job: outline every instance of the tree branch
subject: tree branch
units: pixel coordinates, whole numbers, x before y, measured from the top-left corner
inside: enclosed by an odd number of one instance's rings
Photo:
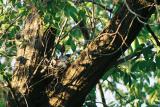
[[[72,89],[76,92],[74,93],[70,93],[62,91],[62,95],[68,93],[65,98],[66,98],[64,102],[62,101],[64,104],[67,98],[67,100],[75,99],[77,95],[78,96],[82,98],[77,98],[75,102],[66,102],[67,107],[71,106],[75,106],[83,102],[86,95],[93,87],[103,75],[105,71],[109,69],[115,64],[117,60],[121,55],[130,45],[135,39],[144,25],[143,23],[139,22],[137,18],[135,18],[135,14],[132,14],[128,9],[125,4],[122,4],[121,8],[117,11],[115,15],[111,21],[109,26],[105,29],[103,31],[97,38],[88,45],[86,49],[82,51],[80,57],[74,62],[71,65],[65,73],[62,82],[67,88]],[[155,7],[149,3],[148,2],[147,4],[145,0],[132,0],[134,1],[127,0],[127,4],[134,10],[137,10],[139,15],[145,18],[144,22],[147,22],[151,15],[155,10]],[[76,93],[77,88],[79,90],[78,93]],[[54,96],[53,99],[55,98]]]
[[[77,3],[90,2],[98,6],[107,11],[112,13],[113,9],[111,9],[103,5],[98,3],[93,0],[77,0],[76,3]]]
[[[18,101],[18,99],[13,88],[12,87],[12,86],[7,76],[4,74],[3,77],[6,82],[7,82],[7,86],[10,90],[10,93],[14,101],[14,102],[11,103],[16,103],[14,104],[18,107],[20,107],[20,105]]]
[[[87,28],[83,19],[82,19],[79,23],[78,26],[79,24],[79,28],[81,31],[85,40],[89,40],[90,36],[89,38],[89,33]],[[79,22],[77,20],[76,20],[74,21],[77,23]]]
[[[56,107],[62,106],[69,107],[78,107],[82,106],[86,96],[90,91],[98,82],[100,78],[104,75],[105,71],[111,68],[115,64],[117,60],[121,55],[130,45],[135,39],[144,25],[143,23],[139,22],[137,18],[135,18],[135,14],[131,13],[123,3],[120,8],[115,14],[108,27],[103,30],[94,40],[87,45],[86,49],[83,50],[77,60],[72,63],[67,70],[63,71],[60,69],[57,70],[53,69],[46,70],[46,72],[41,72],[41,66],[37,68],[37,65],[43,64],[39,63],[44,60],[44,57],[39,57],[35,50],[34,46],[27,44],[26,48],[20,49],[19,48],[17,56],[21,56],[22,52],[24,56],[27,60],[28,59],[26,64],[21,66],[17,67],[16,72],[17,74],[13,76],[12,83],[12,87],[18,91],[26,94],[27,98],[29,98],[29,105],[31,106],[37,103],[42,106],[46,105]],[[154,6],[148,3],[144,0],[127,0],[127,4],[134,10],[137,10],[139,15],[145,18],[144,22],[147,22],[151,15],[155,10]],[[23,35],[30,40],[31,37],[36,39],[37,31],[39,31],[39,26],[44,27],[40,24],[41,20],[38,14],[39,13],[35,13],[33,20],[28,20],[24,28]],[[41,79],[42,81],[37,85],[29,89],[27,88]],[[49,91],[52,93],[47,93],[48,87],[55,87],[53,91]],[[45,76],[49,73],[53,76],[44,80]],[[31,80],[32,75],[36,70],[38,71]],[[44,65],[48,66],[50,64],[43,62]],[[31,30],[34,32],[29,32],[29,34],[26,33]],[[31,40],[33,43],[31,44],[36,44]],[[31,13],[34,14],[34,11]],[[50,96],[48,99],[48,95]],[[28,34],[30,37],[29,39]]]
[[[150,45],[146,47],[141,50],[136,52],[132,54],[119,59],[117,61],[115,64],[116,65],[118,65],[125,62],[126,61],[133,59],[135,57],[136,58],[140,56],[143,52],[144,50],[148,48],[151,49],[153,48],[153,45]]]
[[[106,103],[105,96],[103,91],[102,86],[100,82],[98,82],[97,86],[98,88],[100,93],[103,106],[104,107],[108,107]]]
[[[157,36],[155,34],[149,25],[147,23],[146,27],[149,33],[151,34],[155,41],[158,47],[159,45],[160,47],[160,43]]]

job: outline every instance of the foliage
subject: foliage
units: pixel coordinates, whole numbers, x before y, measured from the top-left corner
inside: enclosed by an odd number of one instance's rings
[[[85,26],[88,30],[90,38],[88,41],[89,42],[97,36],[103,29],[107,25],[122,2],[121,0],[95,0],[96,4],[91,2],[88,0],[74,0],[54,0],[54,2],[51,0],[30,0],[26,1],[14,0],[0,0],[0,14],[1,12],[0,21],[0,67],[1,81],[6,82],[4,77],[8,76],[8,79],[10,79],[10,75],[14,69],[14,65],[17,48],[16,47],[16,40],[25,23],[26,18],[31,11],[31,6],[35,5],[38,10],[41,17],[44,21],[44,27],[47,28],[51,26],[57,29],[56,37],[62,39],[57,46],[56,52],[58,56],[61,51],[63,45],[65,48],[65,54],[72,54],[74,58],[78,56],[80,51],[84,49],[86,45],[86,41],[84,38],[84,36],[79,27],[79,24],[82,20],[85,24]],[[128,105],[138,107],[144,104],[150,106],[154,106],[160,103],[160,95],[157,90],[160,90],[160,49],[151,35],[145,27],[144,27],[139,35],[130,48],[120,57],[125,59],[123,62],[115,66],[107,72],[103,78],[102,77],[103,83],[102,83],[104,91],[110,90],[115,98],[115,101],[111,102],[107,102],[109,106],[124,106]],[[95,88],[88,95],[84,104],[84,107],[96,107],[96,93]],[[158,12],[150,19],[149,23],[153,25],[152,29],[158,38],[159,35],[159,24],[156,24],[158,19],[157,18]],[[133,55],[136,53],[141,53],[136,56],[130,59],[125,58],[124,56]],[[118,86],[120,83],[127,91]],[[112,11],[108,11],[107,8],[114,10]],[[106,9],[102,8],[104,5]],[[151,45],[154,48],[150,48]]]

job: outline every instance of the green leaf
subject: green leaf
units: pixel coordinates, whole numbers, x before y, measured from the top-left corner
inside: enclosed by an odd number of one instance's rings
[[[86,11],[84,9],[80,9],[82,10],[79,10],[79,19],[84,19],[82,20],[86,19]]]
[[[75,46],[74,41],[71,46],[71,49],[74,51],[72,52],[76,51],[76,44]]]
[[[75,6],[70,4],[71,3],[67,3],[64,10],[66,16],[71,16],[74,20],[78,20],[78,12]]]
[[[157,55],[155,58],[157,68],[160,69],[160,55]]]
[[[137,37],[132,44],[131,46],[132,46],[133,51],[134,51],[139,47],[139,43]]]
[[[149,60],[149,59],[153,58],[153,53],[151,49],[149,48],[147,48],[143,50],[143,53],[145,60]]]
[[[72,30],[70,34],[74,36],[72,37],[75,37],[77,39],[81,38],[81,32],[78,28],[74,28],[76,29]]]
[[[66,40],[66,45],[69,45],[74,53],[75,50],[76,52],[76,46],[72,38],[73,37],[69,37],[67,41]]]
[[[127,85],[131,86],[132,82],[131,77],[129,74],[125,73],[124,76],[123,80],[125,85]]]
[[[155,92],[151,93],[148,100],[150,104],[154,104],[154,103],[158,98],[157,99],[158,92],[157,91],[153,91]]]

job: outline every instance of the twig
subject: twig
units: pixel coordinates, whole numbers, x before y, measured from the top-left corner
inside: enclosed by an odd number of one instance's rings
[[[80,24],[81,20],[77,23],[67,32],[60,38],[60,41],[67,37],[68,34],[75,28]]]
[[[114,90],[118,95],[118,96],[122,98],[126,98],[126,97],[121,95],[115,87],[116,87],[112,82],[107,79],[106,79],[109,84],[114,88]]]
[[[56,38],[55,42],[55,46],[52,53],[52,56],[56,55],[55,54],[56,47],[62,39],[61,38],[62,35],[65,27],[67,23],[68,19],[69,18],[66,18],[63,23],[62,26],[61,30],[58,37]]]
[[[96,5],[102,8],[102,9],[106,9],[105,10],[111,13],[113,12],[113,9],[111,9],[103,5],[96,2],[92,0],[81,0],[77,3],[90,2],[91,2]]]
[[[89,40],[89,33],[87,27],[86,28],[84,20],[81,20],[79,23],[79,29],[80,29],[82,33],[85,40]],[[76,23],[78,23],[78,22],[79,21],[75,20]]]
[[[0,82],[0,89],[5,88],[6,87],[4,83],[1,81]]]
[[[104,107],[108,107],[106,103],[105,97],[104,94],[101,83],[99,82],[97,85],[98,88],[100,93],[103,106]]]
[[[139,51],[125,57],[118,59],[116,63],[114,64],[117,65],[118,65],[127,61],[135,57],[136,57],[136,58],[140,56],[140,53],[141,55],[143,51],[148,48],[152,49],[153,47],[153,45],[148,45],[150,46],[146,47]]]
[[[8,80],[7,76],[3,75],[4,80],[7,82],[7,85],[10,90],[10,92],[13,98],[14,99],[17,106],[18,107],[20,107],[19,103],[16,96],[15,92],[11,85],[10,81]]]
[[[15,22],[23,16],[24,15],[20,15],[18,16],[13,20],[12,20],[10,25],[7,27],[3,33],[4,34],[6,34],[10,28],[14,25]]]
[[[96,5],[106,10],[111,13],[112,13],[113,9],[111,9],[103,5],[98,3],[93,0],[87,0],[87,2],[91,2]]]
[[[92,5],[92,15],[91,22],[92,34],[93,38],[95,35],[95,16],[94,12],[95,14],[95,9],[94,0],[91,0],[93,4]]]

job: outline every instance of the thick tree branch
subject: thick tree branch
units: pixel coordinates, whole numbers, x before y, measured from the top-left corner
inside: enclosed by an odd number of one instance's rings
[[[138,18],[143,18],[143,22],[144,20],[145,24],[155,10],[154,6],[144,0],[126,0],[127,6],[124,4],[122,4],[119,10],[115,14],[108,27],[103,30],[86,48],[81,53],[78,59],[70,65],[67,70],[59,69],[53,66],[51,70],[48,62],[45,56],[39,56],[39,48],[34,47],[38,42],[42,48],[44,43],[43,40],[43,26],[41,22],[42,21],[37,12],[35,8],[32,9],[32,13],[28,19],[24,28],[21,34],[28,43],[18,49],[17,55],[22,56],[27,59],[26,64],[18,64],[15,70],[13,78],[11,84],[13,88],[17,90],[17,92],[23,93],[27,97],[28,105],[31,107],[50,107],[48,106],[57,107],[61,106],[70,107],[81,107],[84,101],[86,96],[104,74],[106,70],[110,69],[116,62],[121,55],[130,45],[134,40],[144,25],[144,23],[139,22]],[[23,103],[19,106],[26,107]],[[128,8],[132,9],[132,13]],[[32,84],[38,83],[39,84],[34,85]],[[46,45],[50,45],[47,42]],[[129,8],[126,7],[129,6]]]
[[[86,95],[102,76],[105,72],[104,71],[112,66],[124,51],[129,47],[132,42],[136,37],[140,31],[143,26],[144,26],[143,23],[139,22],[135,15],[130,12],[124,3],[122,6],[113,18],[109,25],[107,29],[104,29],[104,30],[95,40],[90,43],[86,49],[82,52],[81,51],[81,56],[69,67],[62,81],[63,85],[69,89],[75,90],[75,92],[75,94],[72,90],[72,96],[70,92],[65,92],[65,90],[61,90],[61,91],[64,95],[64,92],[68,98],[66,96],[65,99],[69,100],[74,99],[74,103],[64,101],[63,103],[66,107],[75,106],[80,104],[85,100],[83,100]],[[155,11],[155,8],[151,5],[146,3],[146,1],[142,1],[136,0],[133,1],[127,0],[127,4],[133,11],[136,10],[137,14],[146,18],[142,21],[146,22],[154,11]],[[54,96],[52,102],[56,101],[60,98]],[[77,97],[75,96],[81,96],[81,98],[75,99]],[[80,95],[77,93],[82,93]],[[78,92],[76,90],[80,90]]]

